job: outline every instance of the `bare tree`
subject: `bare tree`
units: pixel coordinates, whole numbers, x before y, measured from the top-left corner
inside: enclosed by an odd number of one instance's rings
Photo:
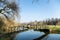
[[[19,13],[18,12],[18,7],[15,1],[16,0],[0,0],[0,28],[6,29],[7,31],[7,27],[11,27],[11,25],[16,26],[13,24],[16,24],[16,22],[13,22],[16,20],[16,16],[17,18]]]
[[[9,4],[9,0],[0,0],[0,6],[1,4],[0,8],[1,6],[0,10],[0,14],[3,14],[6,18],[6,19],[10,21],[11,19],[14,20],[15,20],[15,16],[18,16],[18,7],[16,3],[15,2],[14,0],[12,3],[12,0]]]

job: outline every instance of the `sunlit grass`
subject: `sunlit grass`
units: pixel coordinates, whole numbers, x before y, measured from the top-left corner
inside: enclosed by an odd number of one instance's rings
[[[60,32],[60,25],[55,25],[57,26],[53,25],[49,25],[49,29],[53,30],[51,31],[55,30],[56,32]]]

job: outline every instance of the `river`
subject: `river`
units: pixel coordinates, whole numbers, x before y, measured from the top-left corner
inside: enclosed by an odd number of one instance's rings
[[[23,32],[18,33],[14,39],[15,40],[33,40],[40,37],[45,34],[44,32],[32,30],[28,30]],[[40,40],[60,40],[60,34],[49,34],[42,39]]]

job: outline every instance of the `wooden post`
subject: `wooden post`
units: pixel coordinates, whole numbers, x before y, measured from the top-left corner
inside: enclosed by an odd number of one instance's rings
[[[18,27],[16,26],[17,27],[17,31],[18,31]]]
[[[17,27],[17,31],[18,31],[18,27],[16,26]]]
[[[7,26],[7,31],[9,34],[9,30]]]
[[[14,30],[15,32],[15,28],[16,28],[14,25]]]
[[[20,27],[17,27],[17,31],[19,31]]]
[[[11,30],[9,31],[12,32],[12,28],[10,27]]]
[[[16,30],[17,32],[17,28],[16,26]]]
[[[36,28],[37,30],[37,26],[36,24]]]
[[[24,27],[23,25],[23,29],[24,31]]]

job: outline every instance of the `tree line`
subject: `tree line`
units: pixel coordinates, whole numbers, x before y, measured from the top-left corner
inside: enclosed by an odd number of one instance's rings
[[[43,23],[49,25],[60,25],[60,18],[53,18],[45,20],[44,19]]]

